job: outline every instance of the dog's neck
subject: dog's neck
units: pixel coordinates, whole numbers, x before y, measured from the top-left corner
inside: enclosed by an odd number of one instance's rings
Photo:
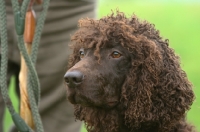
[[[125,122],[123,113],[122,112],[123,110],[117,108],[115,109],[109,109],[111,110],[97,108],[87,107],[83,107],[79,105],[75,105],[75,113],[76,119],[83,121],[86,123],[86,127],[88,128],[88,132],[147,132],[152,131],[157,132],[158,130],[158,126],[155,124],[149,124],[147,123],[141,124],[140,128],[136,128],[132,126],[131,126]]]
[[[123,111],[118,109],[119,108],[111,109],[105,109],[89,107],[84,107],[79,105],[75,105],[75,113],[76,119],[83,121],[86,123],[86,127],[88,127],[88,132],[112,132],[131,132],[131,129],[129,128],[125,125],[124,116],[121,112]]]
[[[125,124],[125,122],[123,116],[119,115],[121,116],[119,119],[119,132],[130,132],[131,131],[130,128],[128,128]]]

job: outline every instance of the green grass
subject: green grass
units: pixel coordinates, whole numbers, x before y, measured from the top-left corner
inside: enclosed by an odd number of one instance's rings
[[[174,48],[176,53],[181,56],[182,67],[187,73],[190,80],[193,83],[196,96],[196,101],[193,103],[192,108],[188,113],[188,120],[196,125],[197,128],[200,132],[200,118],[199,114],[200,110],[200,80],[199,82],[200,76],[200,58],[199,60],[200,54],[199,50],[200,38],[200,3],[194,2],[189,3],[189,2],[185,3],[175,2],[173,3],[165,1],[166,2],[150,2],[149,1],[143,2],[136,0],[126,0],[126,2],[122,2],[122,0],[100,0],[99,5],[99,11],[98,16],[101,17],[111,13],[111,9],[115,10],[117,7],[121,11],[125,12],[128,16],[134,13],[138,16],[143,20],[146,20],[150,22],[155,24],[156,28],[160,30],[161,35],[165,38],[169,39],[171,48]],[[11,123],[11,120],[8,114],[6,114],[5,122],[6,132],[7,132],[8,128]],[[11,96],[14,97],[13,90],[11,92]],[[82,132],[86,132],[86,130],[82,129]],[[15,103],[18,102],[14,98]],[[11,87],[13,88],[13,83]]]
[[[18,108],[19,102],[17,98],[17,96],[15,90],[15,80],[14,82],[15,78],[14,75],[11,79],[11,81],[9,87],[9,94],[11,98],[13,104],[16,111],[18,112]],[[3,127],[4,125],[4,131],[7,132],[8,132],[9,129],[12,124],[12,121],[11,116],[8,111],[7,108],[6,108],[4,124]]]

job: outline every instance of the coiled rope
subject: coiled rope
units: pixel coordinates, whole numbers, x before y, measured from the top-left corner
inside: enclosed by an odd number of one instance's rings
[[[16,30],[18,37],[18,47],[25,61],[28,68],[28,83],[27,85],[28,97],[30,104],[34,122],[35,126],[37,132],[44,132],[41,120],[38,109],[38,105],[40,98],[40,87],[38,77],[35,69],[34,66],[36,62],[37,57],[38,47],[40,41],[41,35],[49,5],[50,0],[44,0],[43,3],[43,9],[38,19],[34,37],[32,45],[32,51],[30,57],[28,54],[24,43],[24,39],[23,35],[24,31],[24,26],[25,16],[27,9],[30,0],[23,0],[22,6],[21,7],[21,11],[19,4],[17,0],[12,0],[12,5],[14,13]],[[17,128],[20,132],[29,132],[33,131],[24,121],[14,109],[12,103],[8,94],[7,85],[7,66],[8,60],[7,56],[8,52],[8,47],[6,19],[6,11],[5,2],[4,0],[0,0],[0,21],[1,43],[1,62],[0,83],[2,96],[5,103],[8,109]]]

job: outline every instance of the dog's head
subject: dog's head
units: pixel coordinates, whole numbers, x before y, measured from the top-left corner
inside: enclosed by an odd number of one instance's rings
[[[174,51],[168,45],[168,40],[164,40],[159,36],[159,31],[155,29],[153,25],[145,21],[143,22],[139,21],[135,15],[129,19],[122,13],[117,12],[117,15],[112,14],[99,20],[89,19],[82,19],[79,23],[79,30],[72,36],[73,46],[73,53],[70,58],[69,65],[69,69],[65,75],[65,80],[67,84],[67,94],[68,98],[71,103],[86,107],[94,107],[98,109],[110,109],[119,107],[123,116],[126,125],[131,128],[140,127],[144,123],[157,125],[159,126],[172,124],[182,118],[193,102],[194,96],[191,86],[184,71],[180,67],[179,57],[175,55]],[[86,120],[83,116],[82,120]]]
[[[109,44],[111,45],[102,47],[97,51],[96,47],[88,48],[83,48],[81,47],[73,51],[78,58],[77,59],[79,60],[76,64],[71,67],[65,75],[65,80],[68,86],[67,93],[69,101],[74,104],[80,104],[85,106],[96,107],[107,108],[111,108],[117,105],[120,101],[121,88],[129,71],[131,64],[131,58],[127,50],[122,47],[121,45],[117,44]]]

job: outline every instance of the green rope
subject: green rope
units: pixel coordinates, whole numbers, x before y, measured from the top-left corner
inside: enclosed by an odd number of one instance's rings
[[[34,65],[36,62],[37,56],[39,43],[41,38],[41,35],[45,20],[49,5],[50,1],[51,0],[44,0],[43,3],[43,11],[41,13],[37,22],[35,33],[32,45],[31,55],[31,59]],[[32,112],[33,115],[38,113],[37,108],[35,102],[32,91],[30,86],[28,86],[28,93],[30,102],[34,102],[34,103],[30,103],[31,108]],[[42,120],[38,120],[39,116],[38,114],[37,116],[33,116],[34,122],[37,126],[38,124],[38,131],[41,130],[42,130],[41,121]],[[28,75],[28,80],[29,80],[28,82],[33,79],[31,75],[33,73],[29,72]],[[38,94],[36,95],[40,95],[40,90],[36,89],[32,89],[36,91],[33,92]],[[38,99],[39,101],[39,98]]]
[[[39,81],[37,75],[37,74],[34,68],[34,64],[32,63],[28,54],[26,50],[25,50],[22,52],[22,49],[25,49],[26,49],[24,43],[23,36],[21,37],[17,37],[20,38],[22,39],[20,40],[19,38],[18,41],[22,42],[17,44],[20,50],[21,51],[27,65],[29,71],[31,75],[28,74],[29,78],[31,78],[27,80],[30,80],[32,84],[29,84],[30,87],[34,90],[34,94],[37,105],[40,99],[40,94],[39,90],[40,86],[39,85]],[[22,31],[24,31],[24,22],[26,10],[28,6],[28,4],[30,0],[24,0],[21,8],[22,10],[20,11],[19,5],[17,1],[16,0],[12,0],[12,5],[15,16],[15,25],[17,25],[16,28],[17,33],[19,36],[23,35]],[[27,82],[29,83],[29,81]]]
[[[18,46],[21,53],[24,58],[25,61],[28,68],[28,80],[27,87],[28,95],[34,122],[36,129],[37,132],[42,132],[44,131],[38,109],[38,105],[40,98],[40,87],[38,77],[34,67],[34,65],[36,62],[38,49],[38,45],[40,41],[42,29],[43,29],[44,23],[48,9],[50,0],[47,0],[43,1],[43,10],[40,15],[39,19],[38,19],[35,33],[34,38],[32,45],[32,49],[31,56],[28,55],[26,48],[24,44],[23,34],[24,30],[24,23],[26,11],[30,0],[23,0],[21,11],[20,10],[19,4],[17,0],[12,0],[12,6],[14,11],[15,17],[15,21],[16,31],[18,35]],[[7,79],[7,60],[8,62],[7,53],[7,42],[6,15],[6,11],[5,4],[4,0],[0,0],[0,4],[1,26],[1,45],[2,53],[1,58],[2,56],[1,63],[1,78],[1,90],[4,101],[10,112],[17,127],[20,131],[21,132],[30,132],[32,131],[24,122],[21,118],[15,111],[12,105],[12,103],[8,95],[6,77]]]
[[[1,26],[0,24],[1,38],[1,62],[0,79],[0,83],[2,96],[7,107],[9,111],[12,116],[13,120],[20,131],[21,132],[30,132],[32,131],[25,123],[22,119],[16,112],[8,95],[7,84],[7,66],[8,60],[7,53],[8,55],[7,34],[7,29],[6,22],[7,24],[6,17],[6,9],[4,0],[0,0],[0,20]]]
[[[36,104],[36,99],[38,100],[36,97],[35,99],[35,95],[33,90],[36,89],[38,89],[35,91],[40,91],[38,90],[39,88],[39,83],[36,71],[35,70],[31,60],[27,52],[24,42],[23,36],[21,35],[19,35],[18,38],[18,46],[20,51],[22,55],[23,56],[28,68],[28,70],[30,74],[27,75],[32,75],[27,77],[31,79],[28,79],[27,89],[28,87],[27,93],[28,91],[28,98],[30,103],[31,109],[31,110],[33,117],[36,129],[37,132],[43,132],[43,128],[39,113],[38,108],[38,102]],[[34,87],[34,82],[37,82],[37,87]]]
[[[8,111],[9,109],[10,113],[14,113],[14,108],[12,107],[12,103],[8,95],[6,94],[8,93],[7,88],[7,67],[8,59],[7,54],[8,54],[7,37],[7,28],[6,24],[7,22],[5,18],[6,18],[6,13],[5,2],[2,0],[0,0],[0,18],[1,26],[0,24],[1,38],[1,67],[0,66],[1,70],[0,79],[1,93],[4,95],[3,98],[6,102],[5,103],[8,108]]]
[[[38,50],[38,46],[41,36],[42,31],[44,24],[45,20],[49,5],[50,1],[51,0],[44,0],[43,3],[43,10],[40,14],[40,16],[37,23],[38,23],[36,27],[35,33],[32,45],[31,56],[32,61],[35,65],[36,62]]]

